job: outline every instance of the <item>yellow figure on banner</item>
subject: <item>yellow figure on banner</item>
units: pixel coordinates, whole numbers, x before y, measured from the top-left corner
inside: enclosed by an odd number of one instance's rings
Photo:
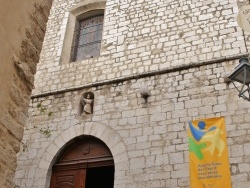
[[[217,127],[217,129],[212,131],[212,132],[207,133],[207,134],[202,137],[201,142],[210,142],[210,145],[202,151],[206,152],[204,151],[209,151],[212,156],[216,148],[219,152],[218,156],[222,156],[221,155],[225,147],[225,143],[223,141],[220,137],[221,134],[223,134],[223,131]]]

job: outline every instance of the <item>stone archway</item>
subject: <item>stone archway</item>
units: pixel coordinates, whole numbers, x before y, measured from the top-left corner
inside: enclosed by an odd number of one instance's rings
[[[56,160],[59,154],[65,147],[67,143],[76,137],[83,135],[90,135],[100,139],[104,142],[111,151],[114,160],[115,168],[115,173],[116,171],[115,177],[114,188],[118,180],[123,178],[116,175],[122,176],[120,175],[124,173],[118,173],[122,171],[128,170],[129,166],[129,161],[125,145],[119,134],[114,130],[107,126],[97,123],[91,122],[87,123],[77,124],[64,131],[57,136],[49,145],[45,150],[41,157],[36,170],[35,179],[39,180],[39,183],[36,181],[33,182],[33,187],[45,188],[43,187],[49,188],[50,184],[50,180],[52,169],[52,167]]]
[[[78,188],[98,187],[113,188],[114,180],[114,164],[113,157],[109,148],[101,140],[97,138],[92,136],[88,136],[84,135],[71,140],[67,147],[61,152],[58,158],[56,163],[52,166],[52,174],[51,179],[50,188],[65,187],[73,187],[71,188],[80,187]]]

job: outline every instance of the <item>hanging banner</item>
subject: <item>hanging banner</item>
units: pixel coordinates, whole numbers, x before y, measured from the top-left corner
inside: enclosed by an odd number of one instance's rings
[[[214,118],[201,120],[197,120],[189,123],[188,137],[189,139],[189,150],[190,172],[190,188],[231,188],[230,170],[229,166],[228,153],[226,138],[226,132],[224,118],[220,117],[221,118]]]

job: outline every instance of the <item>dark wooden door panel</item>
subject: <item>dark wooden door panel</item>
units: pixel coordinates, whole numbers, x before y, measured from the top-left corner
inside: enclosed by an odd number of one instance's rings
[[[62,183],[61,185],[57,185],[56,188],[75,188],[75,186],[71,184],[67,183]]]
[[[86,170],[84,169],[80,169],[78,170],[73,170],[57,171],[53,172],[52,178],[51,181],[51,188],[85,188],[85,182]]]
[[[83,160],[87,160],[94,159],[98,160],[98,159],[102,160],[104,158],[109,157],[113,158],[111,153],[110,151],[104,143],[98,140],[96,140],[87,138],[85,139],[80,141],[73,144],[73,145],[66,149],[66,150],[60,157],[57,163],[58,164],[64,164],[68,162]]]

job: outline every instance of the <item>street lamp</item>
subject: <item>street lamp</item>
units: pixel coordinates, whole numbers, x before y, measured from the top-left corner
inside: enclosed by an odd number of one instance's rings
[[[250,66],[249,59],[245,57],[244,57],[239,60],[239,63],[241,64],[238,65],[228,78],[233,81],[235,81],[241,83],[242,85],[241,89],[238,89],[235,84],[236,83],[232,82],[234,86],[239,92],[238,96],[241,97],[246,100],[250,101],[250,86],[249,88],[250,80]]]

